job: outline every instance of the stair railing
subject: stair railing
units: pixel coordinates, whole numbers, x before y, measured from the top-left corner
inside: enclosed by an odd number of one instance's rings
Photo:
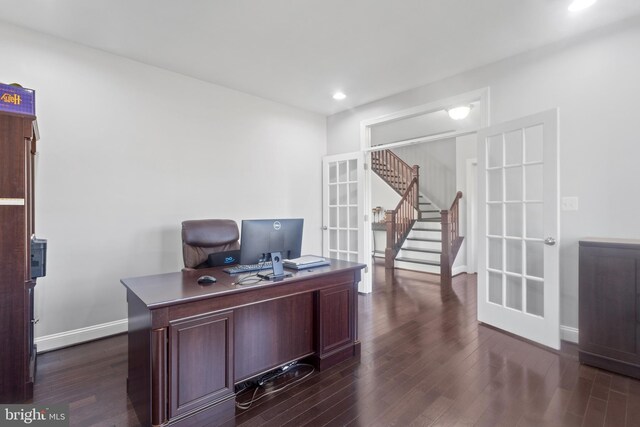
[[[452,265],[463,241],[463,237],[459,235],[459,200],[463,197],[463,193],[458,191],[454,200],[449,210],[441,210],[442,238],[442,249],[440,266],[441,272],[441,285],[451,285],[452,275]]]
[[[375,151],[371,153],[371,169],[378,175],[399,194],[403,196],[411,184],[413,178],[417,176],[419,167],[418,165],[411,166],[404,161],[390,150]],[[417,208],[417,204],[414,206]]]
[[[419,216],[419,213],[416,208],[418,206],[419,190],[417,165],[414,170],[414,174],[400,201],[394,210],[386,210],[385,217],[387,236],[387,241],[385,251],[385,268],[394,268],[394,261],[401,247]]]

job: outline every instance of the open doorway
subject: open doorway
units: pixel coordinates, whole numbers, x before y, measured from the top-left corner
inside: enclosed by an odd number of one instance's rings
[[[468,160],[475,159],[477,130],[489,125],[489,90],[486,88],[361,122],[361,149],[370,163],[370,153],[390,151],[411,166],[418,165],[423,175],[420,190],[422,217],[438,216],[441,209],[447,209],[458,190],[466,192],[469,185],[475,186],[475,176],[468,178],[468,173],[475,173],[475,169],[467,167]],[[366,169],[364,190],[365,198],[364,212],[371,212],[369,223],[363,227],[371,231],[364,236],[365,252],[378,257],[384,256],[385,235],[386,229],[380,222],[384,219],[384,211],[394,208],[401,195],[389,188],[371,167]],[[470,238],[460,250],[453,268],[453,274],[464,272],[475,272],[475,248],[466,248],[467,244],[475,245],[476,239]],[[475,191],[471,190],[470,199],[461,198],[460,229],[462,233],[473,232],[474,206],[468,205],[475,200]],[[431,261],[438,257],[436,250],[425,241],[436,240],[428,236],[412,238],[414,242],[424,246],[409,247],[403,257],[407,259],[406,253],[415,253],[431,254]],[[452,121],[447,110],[458,105],[469,105],[472,112],[466,120]],[[429,268],[428,259],[426,263],[417,264],[415,270],[439,273],[439,268]],[[421,228],[427,233],[437,234],[437,225],[433,223]],[[402,263],[398,268],[407,268],[407,263]]]

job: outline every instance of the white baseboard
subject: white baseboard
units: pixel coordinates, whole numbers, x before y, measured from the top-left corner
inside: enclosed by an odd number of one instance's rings
[[[461,265],[463,266],[457,266],[453,268],[452,269],[452,276],[455,276],[459,274],[466,273],[467,273],[467,266],[465,265]]]
[[[467,273],[467,268],[466,264],[461,266],[457,266],[452,269],[452,276],[455,276],[460,274]],[[374,257],[382,259],[384,259],[384,255],[379,255],[375,254]],[[437,273],[429,271],[433,274],[439,274],[439,267],[436,268],[438,268],[438,272]],[[415,269],[415,271],[423,271],[421,270]],[[408,269],[410,268],[405,268]]]
[[[561,325],[560,328],[560,336],[561,340],[570,342],[578,344],[579,340],[579,331],[577,328]]]
[[[39,337],[34,340],[38,348],[38,353],[44,352],[77,344],[125,332],[128,330],[128,319],[123,319],[115,321],[78,329],[50,335]]]
[[[121,320],[105,323],[88,327],[45,336],[36,338],[35,343],[37,344],[39,353],[53,350],[121,333],[127,332],[128,328],[128,319],[121,319]],[[575,343],[579,343],[579,331],[577,328],[561,325],[560,328],[560,334],[561,340]],[[463,266],[453,270],[453,275],[465,272],[467,266]]]

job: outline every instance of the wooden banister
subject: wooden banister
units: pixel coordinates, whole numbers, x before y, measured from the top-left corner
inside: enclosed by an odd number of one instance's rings
[[[390,150],[383,150],[371,152],[371,169],[402,197],[394,210],[386,210],[385,215],[387,242],[385,250],[385,268],[394,268],[394,261],[404,241],[410,232],[413,225],[419,216],[419,165],[410,166]]]
[[[415,165],[411,166],[404,161],[390,150],[375,151],[371,153],[371,169],[379,176],[399,194],[403,196],[412,183],[413,178],[417,178],[419,173],[419,166]],[[414,206],[417,208],[417,204]]]
[[[386,210],[385,215],[387,241],[385,252],[385,268],[394,268],[394,261],[401,247],[411,230],[415,222],[420,219],[419,198],[419,166],[410,166],[390,150],[382,150],[371,152],[371,169],[399,194],[402,196],[400,201],[394,210]],[[463,196],[462,192],[457,192],[450,209],[441,211],[442,232],[441,275],[442,285],[451,284],[452,272],[452,266],[464,238],[459,235],[459,201]]]
[[[418,177],[414,176],[411,180],[401,199],[395,209],[386,211],[385,219],[387,226],[387,244],[385,250],[385,268],[394,268],[394,261],[403,243],[418,217],[417,209],[419,194]]]
[[[441,210],[442,248],[440,268],[441,270],[441,284],[450,286],[452,278],[452,267],[453,263],[462,243],[463,239],[459,234],[459,200],[463,197],[463,193],[458,191],[454,200],[449,210]]]

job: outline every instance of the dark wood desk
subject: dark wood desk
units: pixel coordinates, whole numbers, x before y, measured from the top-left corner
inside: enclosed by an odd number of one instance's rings
[[[277,282],[262,282],[251,285],[233,285],[238,276],[231,276],[217,268],[123,279],[122,283],[127,289],[129,325],[129,364],[127,390],[142,425],[214,425],[235,416],[234,384],[261,374],[290,361],[306,358],[321,370],[361,353],[357,334],[357,288],[364,265],[331,259],[331,265],[293,273],[293,277]],[[197,278],[206,274],[215,276],[219,282],[207,286],[197,285]]]

